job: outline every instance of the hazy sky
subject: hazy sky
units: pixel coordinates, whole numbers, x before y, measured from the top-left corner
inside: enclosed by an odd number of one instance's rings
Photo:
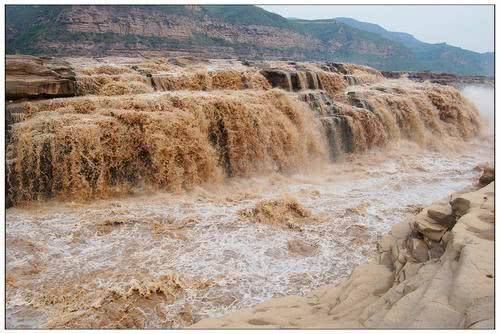
[[[387,30],[405,32],[412,34],[419,40],[430,43],[438,43],[445,42],[452,45],[479,52],[494,51],[494,7],[486,5],[445,5],[437,6],[383,5],[266,5],[260,7],[286,17],[292,17],[304,19],[320,19],[340,17],[350,17],[362,21],[379,24]]]

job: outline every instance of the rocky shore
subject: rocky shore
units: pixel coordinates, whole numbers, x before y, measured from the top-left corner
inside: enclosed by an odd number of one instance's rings
[[[477,190],[454,194],[448,199],[425,208],[408,222],[395,224],[389,234],[385,235],[378,243],[377,252],[369,263],[356,268],[348,279],[339,285],[322,287],[305,296],[290,296],[272,299],[254,307],[229,314],[221,318],[205,319],[195,324],[196,328],[418,328],[494,328],[494,171],[486,167]]]

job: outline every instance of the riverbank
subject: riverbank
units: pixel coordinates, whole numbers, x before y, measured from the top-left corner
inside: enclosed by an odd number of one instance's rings
[[[347,280],[337,286],[324,286],[304,297],[294,296],[275,298],[251,308],[232,313],[221,318],[206,319],[194,324],[194,328],[244,328],[248,327],[265,328],[459,328],[494,329],[494,181],[478,190],[453,194],[448,201],[440,201],[424,209],[409,221],[394,225],[389,233],[382,238],[370,263],[358,266]]]

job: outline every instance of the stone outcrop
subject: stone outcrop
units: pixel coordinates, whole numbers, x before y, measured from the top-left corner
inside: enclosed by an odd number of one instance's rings
[[[269,81],[273,88],[277,87],[289,91],[296,91],[310,89],[316,90],[317,89],[323,89],[320,78],[316,72],[310,71],[288,71],[281,69],[266,69],[259,72]]]
[[[22,99],[43,98],[76,96],[76,83],[75,74],[70,66],[67,62],[55,58],[41,57],[37,57],[22,55],[6,56],[6,99]]]
[[[495,179],[495,172],[494,167],[489,166],[485,166],[483,170],[483,172],[479,180],[479,185],[483,186],[488,184],[494,181]]]
[[[204,319],[193,326],[199,328],[244,328],[249,327],[268,328],[494,328],[494,182],[476,191],[453,195],[449,203],[441,202],[424,209],[409,222],[394,225],[390,233],[384,236],[378,244],[377,255],[370,263],[357,267],[346,281],[337,286],[326,286],[316,290],[304,297],[294,296],[272,299],[253,308],[238,311],[221,318]]]
[[[494,79],[491,77],[477,75],[467,76],[462,76],[449,73],[440,73],[424,71],[422,72],[410,72],[388,71],[381,71],[383,76],[389,79],[399,79],[405,77],[413,81],[420,82],[428,81],[433,83],[456,86],[458,87],[466,85],[483,85],[494,86]]]

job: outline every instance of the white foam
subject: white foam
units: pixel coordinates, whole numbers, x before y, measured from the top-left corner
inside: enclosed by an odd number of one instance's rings
[[[33,286],[63,278],[77,280],[83,274],[109,270],[126,273],[146,272],[155,278],[172,271],[188,276],[215,280],[216,284],[205,291],[190,290],[173,305],[163,305],[168,310],[180,309],[186,302],[192,304],[195,317],[218,316],[236,309],[252,306],[272,297],[287,294],[304,294],[319,286],[334,283],[346,277],[355,266],[367,261],[377,239],[394,224],[405,219],[408,214],[407,207],[413,205],[427,205],[472,184],[480,174],[472,169],[479,163],[493,159],[493,149],[481,143],[471,143],[466,153],[448,155],[436,152],[423,151],[419,154],[399,149],[391,153],[374,151],[362,156],[332,166],[315,175],[273,176],[231,181],[221,189],[204,189],[191,194],[155,194],[83,204],[60,203],[52,202],[24,208],[7,209],[7,239],[18,238],[31,241],[43,250],[39,255],[46,268],[33,278]],[[259,200],[281,197],[286,192],[315,214],[327,218],[324,223],[307,225],[302,232],[239,221],[238,210],[254,207]],[[197,222],[189,229],[187,241],[153,236],[148,224],[153,218],[166,223],[169,217],[179,221],[193,217]],[[319,254],[311,257],[297,257],[288,255],[287,240],[298,239],[319,245]],[[23,265],[29,254],[13,246],[7,248],[7,273]],[[354,224],[366,226],[367,237],[360,246],[355,244],[345,228]],[[108,234],[100,235],[95,229],[95,224],[107,219],[126,221]],[[17,292],[12,290],[7,299],[7,309],[23,305]],[[366,215],[347,214],[345,210],[368,204]],[[215,302],[222,296],[232,296],[230,305]],[[111,286],[117,282],[100,280],[101,286]],[[22,312],[17,312],[15,316],[22,319]],[[75,233],[81,234],[75,241]]]

